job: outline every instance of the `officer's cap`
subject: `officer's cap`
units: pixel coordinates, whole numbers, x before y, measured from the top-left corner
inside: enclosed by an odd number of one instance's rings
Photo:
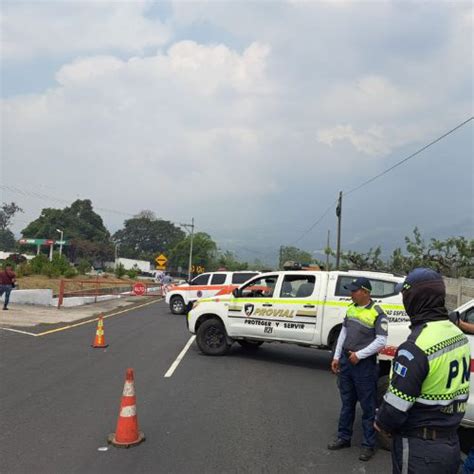
[[[395,287],[395,292],[397,293],[408,290],[413,286],[419,283],[431,281],[439,281],[443,282],[441,275],[432,269],[419,267],[421,268],[416,268],[409,273],[404,281],[399,283]]]
[[[368,278],[363,277],[359,277],[355,279],[354,279],[351,284],[347,285],[344,286],[344,288],[352,292],[352,291],[356,291],[359,289],[364,289],[370,293],[372,291],[372,287],[370,282]]]

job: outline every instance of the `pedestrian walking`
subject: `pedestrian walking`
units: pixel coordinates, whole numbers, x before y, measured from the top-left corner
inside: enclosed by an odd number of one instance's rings
[[[401,288],[404,307],[411,321],[411,332],[406,342],[400,345],[395,356],[390,384],[377,415],[375,427],[392,435],[392,472],[398,474],[456,474],[460,466],[460,449],[457,430],[464,415],[466,403],[469,396],[470,352],[468,339],[459,328],[450,321],[445,306],[445,286],[442,277],[432,269],[418,268],[410,272]]]
[[[7,265],[3,271],[0,271],[0,297],[4,295],[4,301],[3,310],[8,310],[8,306],[10,297],[10,293],[15,286],[16,280],[16,275],[13,271],[11,266]]]
[[[342,405],[339,420],[337,438],[327,446],[329,450],[337,450],[351,446],[351,441],[357,400],[362,408],[363,441],[359,459],[363,461],[369,461],[374,454],[376,435],[374,424],[376,405],[376,391],[378,375],[377,353],[386,345],[388,330],[388,322],[387,317],[381,308],[370,297],[372,289],[369,279],[360,277],[344,288],[350,290],[353,303],[349,306],[337,344],[331,366],[332,371],[339,375],[339,387]]]

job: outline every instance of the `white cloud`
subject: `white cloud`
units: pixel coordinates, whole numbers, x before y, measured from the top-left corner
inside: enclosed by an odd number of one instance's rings
[[[80,2],[66,1],[7,3],[2,4],[1,26],[2,30],[2,55],[4,60],[23,60],[40,56],[46,57],[96,51],[113,50],[136,53],[141,53],[145,48],[163,46],[170,38],[170,31],[167,25],[154,18],[148,18],[145,14],[151,4],[150,0],[135,0],[131,2],[109,1]]]
[[[295,221],[302,228],[325,209],[337,190],[348,188],[366,178],[367,168],[351,166],[354,162],[366,159],[374,173],[387,167],[388,155],[404,146],[417,147],[464,119],[472,105],[470,40],[472,36],[472,13],[457,5],[427,6],[403,3],[304,2],[299,4],[256,2],[210,2],[173,2],[166,23],[148,15],[149,2],[20,3],[3,8],[4,57],[24,61],[66,57],[68,61],[56,70],[54,85],[40,94],[12,97],[3,101],[2,150],[6,180],[49,183],[54,179],[59,195],[91,197],[97,206],[134,211],[148,207],[161,216],[176,219],[193,215],[211,231],[239,229],[245,225]],[[453,157],[462,155],[463,150],[455,150]],[[288,234],[296,231],[285,224]]]
[[[375,125],[363,132],[356,133],[351,125],[339,125],[329,129],[323,129],[318,131],[318,141],[325,144],[332,146],[335,141],[344,140],[349,140],[356,149],[361,152],[373,156],[384,155],[391,151],[391,149],[387,144],[381,127]]]

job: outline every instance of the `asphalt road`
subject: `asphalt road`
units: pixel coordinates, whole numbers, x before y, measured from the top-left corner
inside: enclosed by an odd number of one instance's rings
[[[193,343],[171,378],[163,377],[189,339],[184,317],[171,315],[164,303],[160,302],[105,320],[106,349],[91,349],[96,325],[89,324],[39,337],[0,331],[0,473],[316,473],[390,473],[390,454],[380,450],[368,464],[358,461],[359,447],[361,440],[360,415],[356,423],[352,448],[337,452],[327,452],[326,445],[335,433],[340,404],[335,379],[329,371],[329,354],[319,351],[281,344],[263,345],[256,353],[248,353],[235,344],[228,356],[213,358],[202,355]],[[148,439],[143,444],[129,449],[105,448],[108,434],[115,430],[125,375],[127,367],[134,368],[139,426]]]

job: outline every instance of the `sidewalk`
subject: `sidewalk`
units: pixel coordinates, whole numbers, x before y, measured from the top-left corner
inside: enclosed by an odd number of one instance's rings
[[[41,324],[48,324],[69,323],[89,318],[95,317],[102,313],[105,314],[129,307],[129,308],[152,301],[158,301],[162,298],[133,296],[128,298],[109,300],[75,307],[58,309],[54,307],[14,304],[10,304],[7,311],[0,310],[0,326],[5,327],[32,327]]]

